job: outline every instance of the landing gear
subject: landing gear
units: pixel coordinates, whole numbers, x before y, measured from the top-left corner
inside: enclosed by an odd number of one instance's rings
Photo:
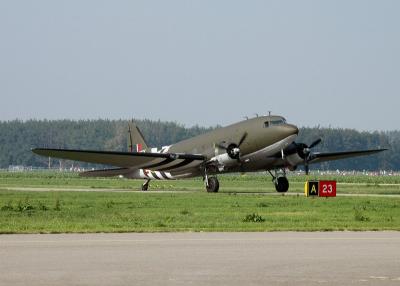
[[[142,185],[141,190],[143,191],[147,191],[149,187],[150,179],[146,180]]]
[[[217,178],[218,177],[208,177],[207,181],[206,182],[206,188],[207,192],[214,192],[214,193],[218,192],[219,188],[219,182]]]
[[[289,183],[287,178],[283,176],[282,177],[278,177],[275,181],[275,187],[276,191],[280,193],[284,193],[288,191],[289,187]]]
[[[275,175],[274,175],[269,171],[268,171],[272,177],[273,178],[272,180],[275,186],[276,191],[280,193],[284,193],[288,191],[289,189],[289,182],[287,178],[286,179],[286,174],[285,170],[280,170],[282,171],[275,170]]]
[[[219,188],[219,182],[216,176],[210,176],[210,178],[207,174],[207,170],[208,172],[212,166],[208,166],[208,169],[206,166],[204,169],[204,175],[203,180],[205,184],[206,190],[206,191],[210,193],[214,193],[218,192]]]

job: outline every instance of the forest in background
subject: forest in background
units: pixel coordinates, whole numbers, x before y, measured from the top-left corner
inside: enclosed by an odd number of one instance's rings
[[[7,168],[12,165],[17,165],[39,167],[48,167],[48,159],[36,155],[31,152],[31,148],[38,147],[81,149],[97,150],[128,151],[128,133],[127,120],[100,120],[56,120],[0,121],[0,168]],[[296,142],[302,142],[309,144],[317,138],[322,138],[323,142],[312,151],[326,152],[383,148],[387,148],[390,150],[374,156],[322,163],[313,167],[322,170],[392,170],[396,171],[400,170],[400,131],[372,132],[362,132],[350,129],[322,128],[318,127],[312,128],[300,128],[300,133]],[[142,132],[148,144],[153,147],[159,147],[172,144],[179,141],[211,130],[219,127],[203,127],[197,126],[189,127],[173,122],[168,122],[145,120],[134,120]],[[74,163],[79,166],[86,167],[89,165],[82,163]],[[54,159],[52,164],[58,165],[59,160]],[[69,164],[64,162],[64,167]]]

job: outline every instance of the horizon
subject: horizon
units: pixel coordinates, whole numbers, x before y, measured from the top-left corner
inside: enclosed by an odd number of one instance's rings
[[[78,119],[68,118],[51,119],[43,118],[40,119],[36,118],[24,119],[14,118],[16,119],[4,120],[0,119],[0,123],[16,122],[20,122],[25,123],[31,121],[41,122],[64,121],[78,122],[81,121],[124,121],[128,122],[132,120],[137,121],[145,121],[167,123],[172,123],[185,128],[188,129],[197,127],[206,129],[211,128],[216,128],[225,127],[229,125],[236,123],[247,120],[244,118],[234,122],[229,123],[225,125],[218,124],[209,126],[205,125],[195,124],[190,126],[184,123],[176,121],[170,120],[155,119],[143,118],[132,118],[128,119],[122,118],[80,118]],[[400,129],[386,130],[365,130],[354,128],[346,127],[324,126],[320,125],[310,126],[302,126],[288,120],[288,123],[293,124],[299,127],[299,128],[318,129],[347,130],[353,130],[361,133],[362,132],[372,133],[377,132],[381,133],[392,132],[400,132]],[[255,116],[247,118],[250,119],[255,118]],[[258,115],[261,116],[268,116],[266,115]],[[276,115],[275,113],[271,115]]]

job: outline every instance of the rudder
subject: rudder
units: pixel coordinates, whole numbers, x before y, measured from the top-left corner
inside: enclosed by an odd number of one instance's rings
[[[129,142],[129,151],[132,152],[140,152],[144,151],[149,148],[148,147],[143,135],[137,125],[132,121],[128,123],[128,132],[129,138],[128,136]]]

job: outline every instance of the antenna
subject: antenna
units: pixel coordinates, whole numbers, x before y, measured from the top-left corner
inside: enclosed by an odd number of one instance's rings
[[[259,117],[258,113],[255,113],[256,117]]]

